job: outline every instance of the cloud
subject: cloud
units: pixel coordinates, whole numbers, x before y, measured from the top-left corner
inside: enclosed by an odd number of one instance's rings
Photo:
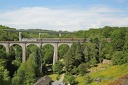
[[[127,0],[114,0],[118,3],[122,3],[126,1]]]
[[[94,7],[90,7],[92,8],[77,10],[79,9],[53,9],[42,7],[26,7],[15,10],[6,11],[2,12],[0,12],[0,24],[19,29],[36,29],[36,28],[40,29],[57,30],[66,30],[71,31],[82,30],[86,30],[90,28],[97,28],[102,27],[107,25],[108,26],[128,26],[127,24],[128,20],[128,16],[123,17],[121,13],[123,13],[124,16],[125,14],[125,12],[123,12],[120,10],[102,6],[96,6]]]

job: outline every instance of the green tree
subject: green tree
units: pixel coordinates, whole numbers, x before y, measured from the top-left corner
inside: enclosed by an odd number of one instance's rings
[[[74,61],[75,59],[74,64],[77,68],[80,64],[80,63],[84,62],[84,56],[81,44],[80,43],[75,43],[74,46],[75,44],[77,45],[73,47],[75,48],[72,49],[75,49],[74,52],[75,50]]]
[[[70,74],[66,74],[68,75],[65,75],[64,81],[72,85],[76,85],[77,83],[77,82],[74,76]]]
[[[87,66],[86,63],[83,63],[79,65],[78,68],[79,74],[83,75],[86,74],[87,70]]]
[[[89,75],[85,75],[84,77],[85,81],[85,84],[90,84],[93,80]]]
[[[67,52],[69,48],[68,45],[64,44],[62,45],[60,45],[58,49],[58,54],[60,59],[64,57],[64,56]]]
[[[120,65],[126,63],[128,63],[128,56],[127,58],[128,54],[128,53],[121,51],[117,51],[113,54],[112,61],[113,65]]]
[[[102,31],[102,35],[106,38],[110,38],[111,33],[113,29],[111,28],[113,27],[108,26],[104,26],[106,27],[103,27]]]
[[[112,57],[114,50],[113,52],[112,44],[110,43],[106,43],[103,49],[102,50],[102,54],[103,58],[108,59],[110,60]]]
[[[128,52],[128,31],[127,29],[125,37],[125,41],[123,49],[124,51]]]
[[[36,68],[37,66],[35,62],[35,58],[34,54],[31,54],[27,61],[23,63],[22,63],[17,72],[14,76],[12,80],[12,85],[30,85],[34,84],[36,73],[35,74]]]
[[[72,73],[73,72],[74,74],[75,70],[74,72],[75,68],[77,68],[83,61],[84,63],[84,58],[83,49],[80,43],[79,42],[77,43],[73,43],[73,46],[72,44],[71,49],[70,47],[64,58],[65,66],[66,72],[68,73]],[[72,70],[73,70],[73,71],[72,72]],[[77,70],[76,69],[76,71],[77,71]]]
[[[43,46],[43,60],[44,64],[52,64],[53,62],[53,51],[54,53],[53,49],[54,50],[53,46],[48,44],[48,45]]]
[[[73,68],[73,64],[74,62],[72,50],[70,47],[69,49],[65,56],[64,57],[65,69],[67,73],[70,73]]]
[[[0,60],[0,85],[8,85],[12,82],[10,82],[9,72],[8,72],[6,68],[5,70],[5,64],[4,66],[5,60],[1,59]]]
[[[62,73],[63,69],[63,65],[62,62],[58,61],[55,63],[56,64],[52,66],[53,72],[58,74]]]
[[[123,49],[125,38],[125,30],[123,29],[115,29],[112,33],[111,37],[112,39],[112,44],[114,51],[122,51]]]
[[[17,73],[15,73],[13,78],[12,79],[12,85],[24,85],[26,79],[25,78],[26,74],[25,76],[26,65],[26,62],[22,63],[21,65],[17,71]]]
[[[98,64],[98,59],[97,61],[98,55],[98,49],[97,49],[95,44],[90,42],[86,44],[85,45],[84,53],[85,61],[85,62],[89,62],[91,63],[89,64],[94,66],[97,62]]]

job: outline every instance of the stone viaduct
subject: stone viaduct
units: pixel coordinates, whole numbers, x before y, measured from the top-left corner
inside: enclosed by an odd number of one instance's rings
[[[32,44],[36,45],[38,47],[42,46],[42,47],[47,44],[49,44],[53,46],[54,48],[53,62],[53,66],[58,59],[58,47],[63,44],[65,44],[69,46],[70,48],[73,42],[77,42],[79,41],[71,41],[73,40],[67,41],[57,41],[51,40],[53,41],[0,41],[0,45],[3,45],[5,48],[7,53],[9,53],[10,49],[10,47],[16,44],[22,47],[22,62],[25,62],[26,60],[26,47]],[[81,41],[79,42],[81,43],[83,42]]]

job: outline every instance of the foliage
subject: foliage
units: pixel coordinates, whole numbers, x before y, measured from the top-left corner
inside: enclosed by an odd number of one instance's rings
[[[9,85],[10,84],[10,80],[9,73],[7,70],[6,68],[5,70],[5,64],[4,66],[5,61],[2,59],[0,59],[0,84],[3,85]]]
[[[58,76],[58,74],[52,74],[54,73],[47,75],[51,78],[52,78],[53,81],[57,81],[56,80]]]
[[[90,62],[90,64],[94,66],[98,61],[97,59],[98,57],[98,49],[97,49],[95,44],[93,43],[87,43],[86,45],[85,43],[85,48],[84,52],[85,62]]]
[[[103,58],[108,59],[110,60],[112,57],[113,53],[113,49],[111,43],[106,43],[103,49],[102,50],[102,54]]]
[[[8,30],[17,30],[14,28],[8,28],[10,27],[0,25],[0,40],[3,41],[13,41],[11,40],[16,41],[18,40],[18,33],[15,33],[7,31]]]
[[[85,81],[85,84],[90,84],[93,80],[89,75],[85,75],[84,77]]]
[[[97,29],[92,28],[88,30],[83,30],[77,31],[72,34],[62,34],[62,36],[58,36],[58,34],[51,34],[51,32],[55,33],[55,31],[49,30],[51,31],[45,30],[46,31],[50,33],[42,33],[40,37],[41,38],[84,38],[85,42],[83,43],[77,42],[73,43],[71,47],[68,47],[68,45],[61,45],[58,49],[59,60],[60,59],[64,59],[64,65],[66,73],[70,74],[67,78],[72,84],[71,79],[73,79],[74,75],[82,74],[83,76],[86,73],[88,68],[102,62],[103,59],[107,59],[112,60],[113,65],[121,65],[127,63],[128,63],[128,27],[115,27],[105,26],[105,27]],[[46,73],[45,66],[47,64],[52,64],[53,62],[53,58],[54,48],[53,46],[49,44],[39,48],[37,46],[33,45],[27,47],[27,54],[26,59],[27,57],[27,62],[23,63],[21,63],[22,59],[22,49],[20,46],[16,45],[11,46],[10,50],[10,54],[5,52],[5,47],[0,45],[0,64],[1,62],[0,68],[0,74],[1,72],[0,78],[1,82],[10,82],[10,77],[12,78],[12,82],[14,85],[25,84],[33,84],[35,77],[39,77],[42,76],[43,72]],[[16,30],[15,28],[11,28],[4,26],[0,25],[0,41],[18,41],[18,32],[14,33],[6,30]],[[38,33],[30,33],[29,30],[37,32],[38,31],[44,31],[41,29],[29,29],[28,32],[23,32],[22,35],[23,38],[37,38],[39,37]],[[61,72],[60,68],[62,68],[62,64],[57,62],[58,63],[53,66],[53,71],[58,73],[62,73]],[[88,75],[87,78],[88,78],[87,82],[94,78],[95,74],[92,76],[91,74],[91,78]],[[104,76],[109,73],[104,73],[106,74],[101,74]],[[5,62],[3,64],[2,61],[3,61]],[[111,70],[109,70],[111,73],[112,68]]]
[[[84,63],[83,63],[79,65],[78,68],[79,74],[83,75],[86,74],[87,70],[87,65]]]
[[[29,85],[34,84],[36,74],[35,73],[36,68],[35,59],[33,55],[34,54],[31,54],[27,61],[23,63],[22,63],[17,72],[14,76],[12,80],[12,85]]]
[[[66,74],[68,75],[65,75],[64,81],[72,85],[76,85],[77,83],[77,82],[74,76],[70,74]]]
[[[112,61],[113,65],[120,65],[126,63],[128,63],[128,53],[120,51],[116,51],[113,55]]]
[[[101,68],[102,69],[98,68],[97,71],[89,73],[90,74],[85,74],[84,78],[83,76],[79,76],[75,79],[79,82],[78,83],[77,85],[107,85],[112,82],[113,82],[113,80],[117,79],[127,74],[128,74],[128,64],[118,65],[113,66],[111,65],[106,66],[106,64],[102,64],[99,65],[102,65],[104,69]],[[86,76],[90,76],[91,78],[92,80],[93,78],[93,81],[89,84],[85,84],[85,78]],[[96,78],[100,78],[101,80],[101,82],[99,83],[95,82],[94,79],[96,79]],[[105,69],[104,66],[104,65],[105,65]],[[93,68],[95,68],[94,66]]]
[[[111,35],[112,41],[112,45],[114,50],[118,51],[122,51],[123,49],[125,38],[124,40],[125,36],[125,30],[123,28],[122,30],[118,29],[116,30],[114,30]]]
[[[64,44],[62,45],[60,45],[58,49],[58,53],[59,59],[62,59],[67,52],[69,48],[68,45]]]
[[[58,74],[62,73],[63,69],[63,64],[59,61],[58,60],[55,64],[55,65],[52,66],[53,72]]]
[[[84,62],[84,56],[82,51],[82,47],[81,44],[79,42],[78,43],[73,43],[73,45],[71,46],[71,48],[68,50],[68,52],[65,54],[65,56],[64,56],[65,68],[67,73],[68,72],[68,73],[72,73],[72,74],[76,72],[74,70],[75,70],[75,68],[77,68],[80,65],[80,63]],[[72,72],[74,72],[72,73]],[[72,70],[73,70],[73,71]],[[77,70],[76,71],[77,71]]]
[[[70,48],[64,57],[65,67],[65,69],[67,73],[70,72],[71,72],[71,69],[72,71],[74,61],[72,51],[71,53],[72,49]]]
[[[48,44],[48,45],[43,46],[43,60],[44,64],[52,64],[53,62],[53,51],[54,53],[53,48],[54,50],[53,46]]]

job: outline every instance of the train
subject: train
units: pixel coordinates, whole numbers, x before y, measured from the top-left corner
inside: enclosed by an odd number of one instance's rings
[[[81,42],[85,40],[82,38],[22,38],[22,41],[36,41],[34,42],[39,41],[39,42],[48,41],[55,41],[59,42],[68,41],[80,41]]]

